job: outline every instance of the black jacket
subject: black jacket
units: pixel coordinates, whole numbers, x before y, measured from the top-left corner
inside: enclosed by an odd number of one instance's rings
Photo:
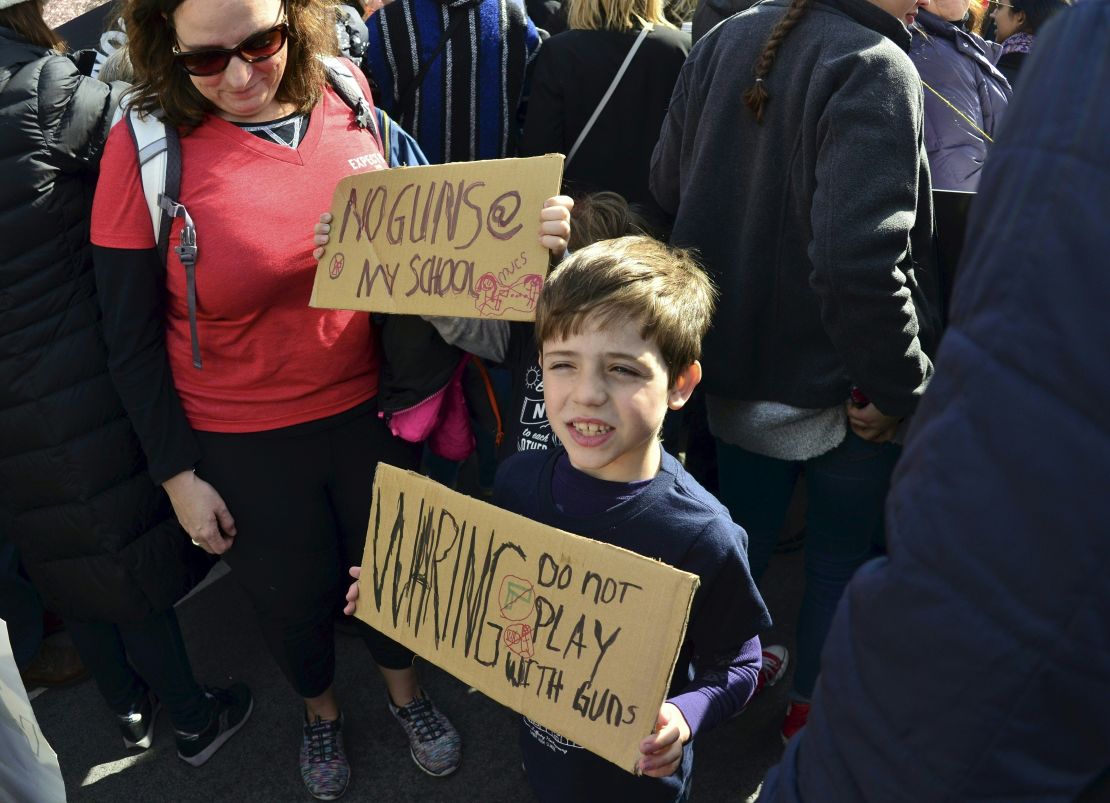
[[[690,35],[675,29],[657,26],[645,38],[614,93],[571,162],[564,167],[563,191],[575,196],[603,190],[617,192],[633,203],[646,206],[649,214],[654,214],[656,205],[648,186],[650,160],[679,73],[690,49]],[[534,63],[528,111],[520,150],[521,157],[556,153],[568,154],[604,95],[641,31],[570,30],[546,40]]]
[[[931,191],[922,130],[923,115],[920,79],[906,53],[910,36],[900,21],[865,0],[814,0],[782,46],[764,83],[770,96],[760,125],[741,99],[753,82],[752,69],[773,27],[786,12],[786,0],[769,0],[723,22],[694,47],[680,75],[653,159],[651,187],[663,210],[676,215],[671,243],[696,249],[721,292],[717,315],[704,344],[705,392],[725,398],[777,402],[804,408],[830,408],[845,401],[854,382],[888,416],[911,414],[933,369],[929,357],[937,334],[939,293],[932,239]]]
[[[163,493],[151,482],[137,441],[108,375],[88,239],[93,176],[123,84],[110,86],[81,75],[72,60],[30,44],[0,26],[0,238],[0,526],[19,549],[26,568],[48,607],[73,620],[138,621],[172,604],[187,587],[181,556],[187,543]]]

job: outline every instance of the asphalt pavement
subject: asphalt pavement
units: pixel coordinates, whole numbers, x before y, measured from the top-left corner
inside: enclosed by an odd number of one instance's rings
[[[265,649],[246,598],[229,576],[222,576],[179,605],[178,610],[197,677],[202,682],[221,686],[238,679],[251,685],[256,707],[248,724],[203,767],[195,770],[176,757],[169,718],[159,719],[153,747],[145,752],[125,750],[112,718],[91,680],[66,689],[44,691],[32,702],[42,730],[58,755],[70,801],[179,801],[183,803],[311,801],[301,782],[297,762],[300,739],[301,705]],[[364,645],[358,639],[338,634],[336,690],[345,712],[345,739],[353,776],[345,800],[527,803],[533,799],[521,768],[517,737],[517,715],[427,663],[421,662],[422,684],[457,726],[464,743],[461,769],[447,778],[428,777],[413,764],[402,732],[386,709],[384,685]],[[746,801],[781,754],[780,726],[790,676],[758,697],[738,717],[698,738],[692,798],[695,802]],[[801,587],[801,552],[777,555],[765,579],[765,595],[777,622],[771,640],[790,644]]]

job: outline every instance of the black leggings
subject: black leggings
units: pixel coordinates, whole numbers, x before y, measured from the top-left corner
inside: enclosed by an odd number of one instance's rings
[[[221,494],[235,522],[237,537],[224,556],[232,575],[252,599],[266,644],[299,696],[317,697],[332,685],[335,669],[333,620],[350,582],[347,567],[360,564],[369,520],[373,476],[379,460],[403,468],[417,467],[421,448],[392,436],[372,401],[326,419],[267,432],[236,434],[197,432],[205,456],[195,471]],[[390,670],[412,666],[413,652],[367,626],[363,636],[377,664]]]

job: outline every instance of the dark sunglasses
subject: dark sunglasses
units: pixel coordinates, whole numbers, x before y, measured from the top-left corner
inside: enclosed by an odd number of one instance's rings
[[[283,22],[270,29],[252,35],[232,49],[212,48],[182,52],[175,46],[173,50],[174,61],[189,74],[201,77],[217,75],[228,67],[232,56],[238,56],[242,61],[251,64],[267,60],[276,55],[286,44],[289,33],[288,24]]]

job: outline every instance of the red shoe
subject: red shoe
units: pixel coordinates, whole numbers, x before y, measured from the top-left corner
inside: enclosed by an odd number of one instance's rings
[[[805,727],[810,710],[810,703],[791,702],[788,707],[781,731],[782,737],[784,744],[799,731]]]
[[[757,681],[753,693],[753,697],[766,687],[775,685],[785,674],[789,661],[789,653],[783,645],[770,645],[762,649],[762,665],[757,677]]]

